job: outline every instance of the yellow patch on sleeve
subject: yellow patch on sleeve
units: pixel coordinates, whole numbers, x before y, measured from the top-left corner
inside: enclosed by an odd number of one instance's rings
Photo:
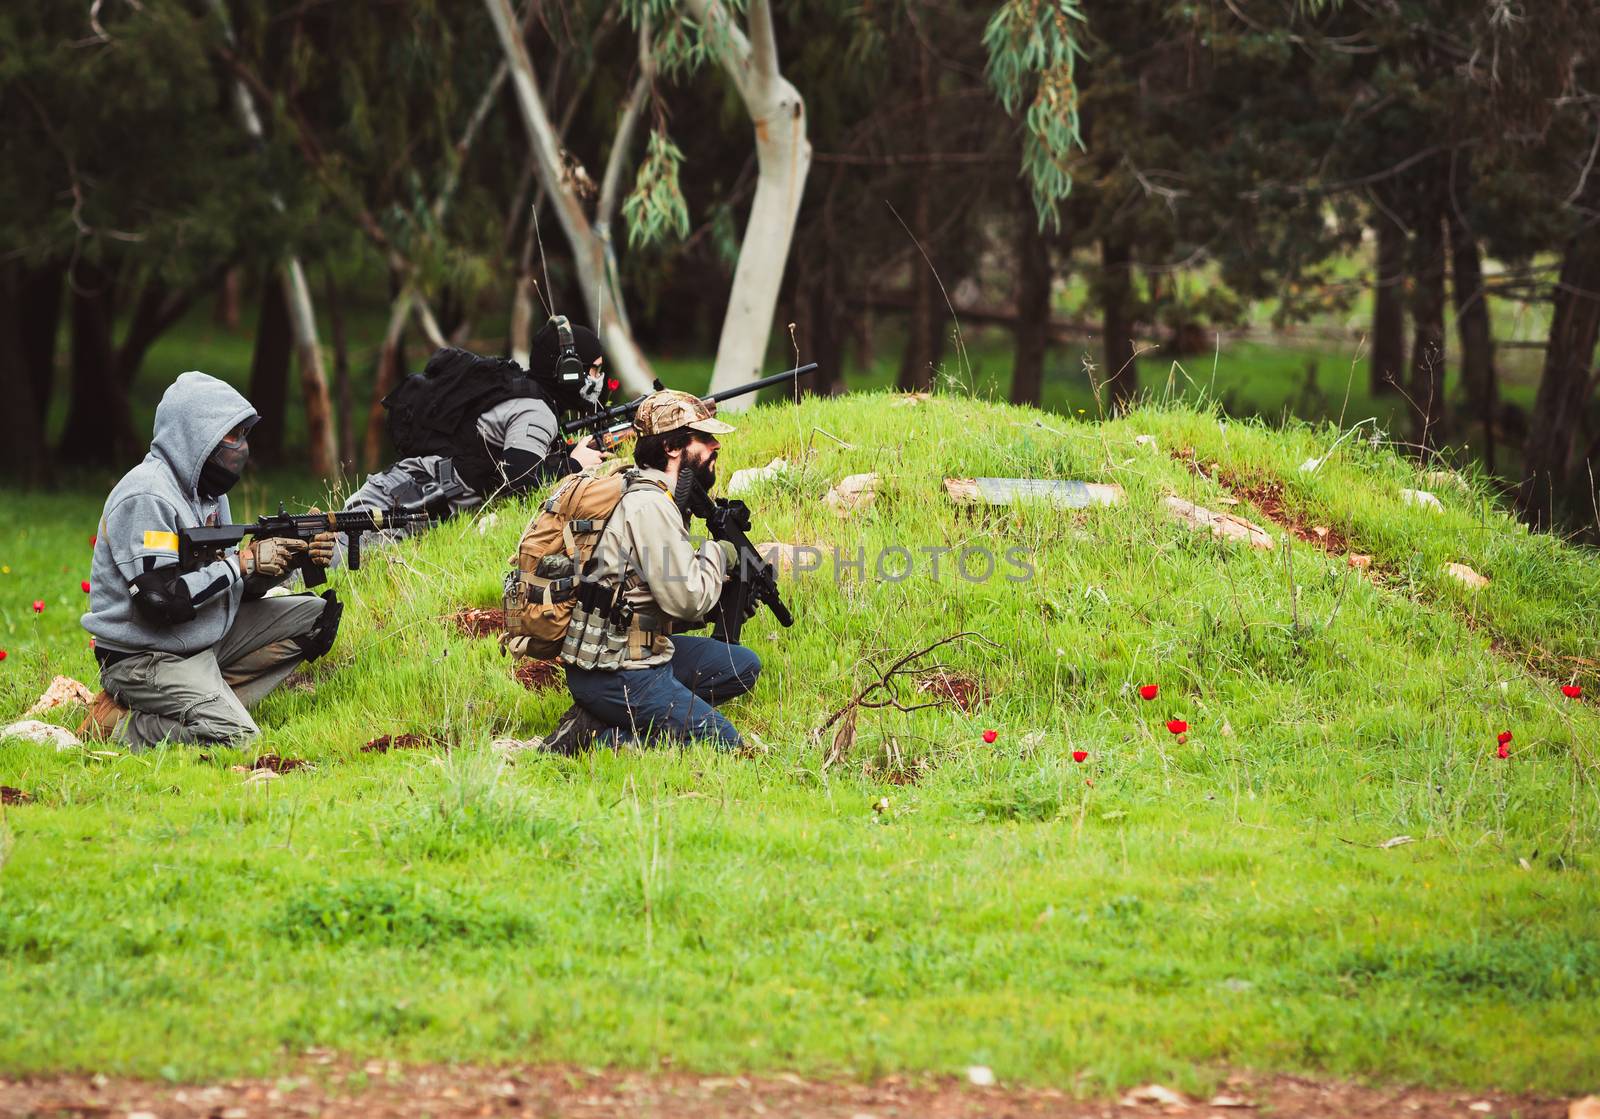
[[[163,551],[175,553],[178,551],[178,538],[175,532],[147,530],[143,536],[143,549],[149,551]]]

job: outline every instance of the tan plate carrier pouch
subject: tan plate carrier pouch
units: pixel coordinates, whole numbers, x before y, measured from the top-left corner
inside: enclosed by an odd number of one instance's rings
[[[657,634],[642,632],[642,619],[634,618],[622,633],[605,636],[606,618],[599,611],[583,610],[581,641],[569,641],[582,575],[610,518],[626,492],[639,486],[653,486],[667,492],[658,482],[642,479],[634,468],[610,472],[572,474],[560,481],[523,533],[504,586],[505,633],[501,646],[516,655],[549,660],[562,655],[565,646],[573,646],[572,653],[604,636],[612,637],[601,644],[617,646],[614,664],[583,664],[594,657],[569,657],[581,667],[620,667],[623,657],[637,647],[656,645]],[[608,593],[618,607],[624,585],[637,581],[631,576]],[[589,597],[599,588],[588,585]]]

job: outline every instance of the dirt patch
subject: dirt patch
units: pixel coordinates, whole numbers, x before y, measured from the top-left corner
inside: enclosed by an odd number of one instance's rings
[[[513,669],[514,678],[526,689],[536,692],[551,691],[565,686],[565,678],[559,662],[551,660],[523,659],[517,661]]]
[[[286,758],[271,752],[263,752],[248,767],[252,770],[268,770],[280,774],[298,769],[312,767],[312,763],[306,759],[292,758]]]
[[[1274,479],[1252,481],[1225,471],[1218,476],[1219,483],[1231,493],[1253,504],[1272,522],[1301,540],[1335,555],[1345,555],[1350,549],[1349,540],[1335,527],[1309,523],[1285,505],[1283,483]]]
[[[468,637],[475,638],[495,636],[505,630],[505,611],[497,608],[461,608],[450,618],[459,632]]]
[[[969,713],[990,698],[977,679],[965,674],[954,673],[944,669],[933,669],[918,675],[916,679],[916,691],[932,697],[945,700],[964,713]]]
[[[34,799],[32,795],[19,788],[7,785],[0,785],[0,804],[9,805],[30,803]]]
[[[392,750],[422,750],[448,746],[443,741],[433,736],[417,733],[403,733],[394,735],[385,734],[371,740],[360,749],[364,753],[386,753]]]
[[[296,1075],[278,1079],[232,1080],[210,1085],[176,1085],[99,1077],[53,1077],[0,1082],[0,1115],[150,1114],[169,1119],[256,1119],[274,1115],[357,1114],[384,1119],[518,1115],[589,1117],[644,1114],[665,1119],[709,1119],[766,1114],[809,1119],[881,1119],[1052,1116],[1068,1119],[1130,1119],[1179,1113],[1197,1116],[1269,1114],[1284,1119],[1390,1119],[1466,1119],[1480,1115],[1557,1119],[1567,1114],[1567,1102],[1537,1097],[1377,1088],[1289,1077],[1230,1077],[1216,1096],[1191,1101],[1153,1090],[1138,1090],[1114,1099],[1074,1099],[1059,1089],[983,1086],[952,1079],[916,1080],[892,1075],[870,1085],[810,1080],[795,1075],[702,1077],[673,1071],[631,1072],[555,1066],[511,1067],[409,1067],[379,1060],[355,1064],[327,1055],[310,1058]]]

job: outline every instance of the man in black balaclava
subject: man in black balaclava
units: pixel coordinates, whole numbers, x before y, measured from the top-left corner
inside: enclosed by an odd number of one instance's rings
[[[430,359],[423,373],[408,378],[384,403],[390,412],[390,427],[402,459],[369,478],[345,504],[345,510],[426,511],[442,518],[472,509],[494,494],[520,495],[560,477],[597,465],[608,457],[588,440],[569,448],[560,437],[558,415],[583,415],[600,409],[618,384],[605,373],[599,338],[591,331],[557,316],[532,337],[527,373],[508,359],[482,357],[460,349],[440,349]]]
[[[322,533],[313,541],[260,538],[192,570],[179,569],[179,529],[231,523],[227,492],[239,479],[249,456],[248,432],[259,418],[251,405],[228,384],[199,372],[186,372],[167,389],[157,409],[150,453],[116,485],[105,504],[93,550],[89,609],[80,620],[93,636],[103,684],[79,733],[117,740],[139,750],[163,740],[185,743],[241,743],[259,732],[247,711],[303,663],[329,650],[337,630],[339,605],[311,595],[263,596],[287,576],[292,560],[309,549],[312,562],[327,567],[334,550],[333,533]]]

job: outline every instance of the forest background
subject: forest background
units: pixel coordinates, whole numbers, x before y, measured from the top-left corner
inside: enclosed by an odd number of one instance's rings
[[[7,481],[53,485],[124,467],[143,449],[152,405],[177,371],[198,367],[238,383],[265,417],[251,439],[258,460],[349,480],[387,458],[379,397],[442,342],[516,355],[550,311],[601,324],[614,367],[631,391],[653,376],[696,390],[808,360],[822,366],[809,391],[944,388],[1107,415],[1141,393],[1206,395],[1232,413],[1353,421],[1367,417],[1415,453],[1481,467],[1534,524],[1594,525],[1593,462],[1600,452],[1595,346],[1600,324],[1600,20],[1584,1],[1520,6],[1505,0],[1131,0],[1015,0],[994,4],[630,0],[600,3],[101,0],[13,7],[0,18],[0,375],[8,399],[0,455]]]

